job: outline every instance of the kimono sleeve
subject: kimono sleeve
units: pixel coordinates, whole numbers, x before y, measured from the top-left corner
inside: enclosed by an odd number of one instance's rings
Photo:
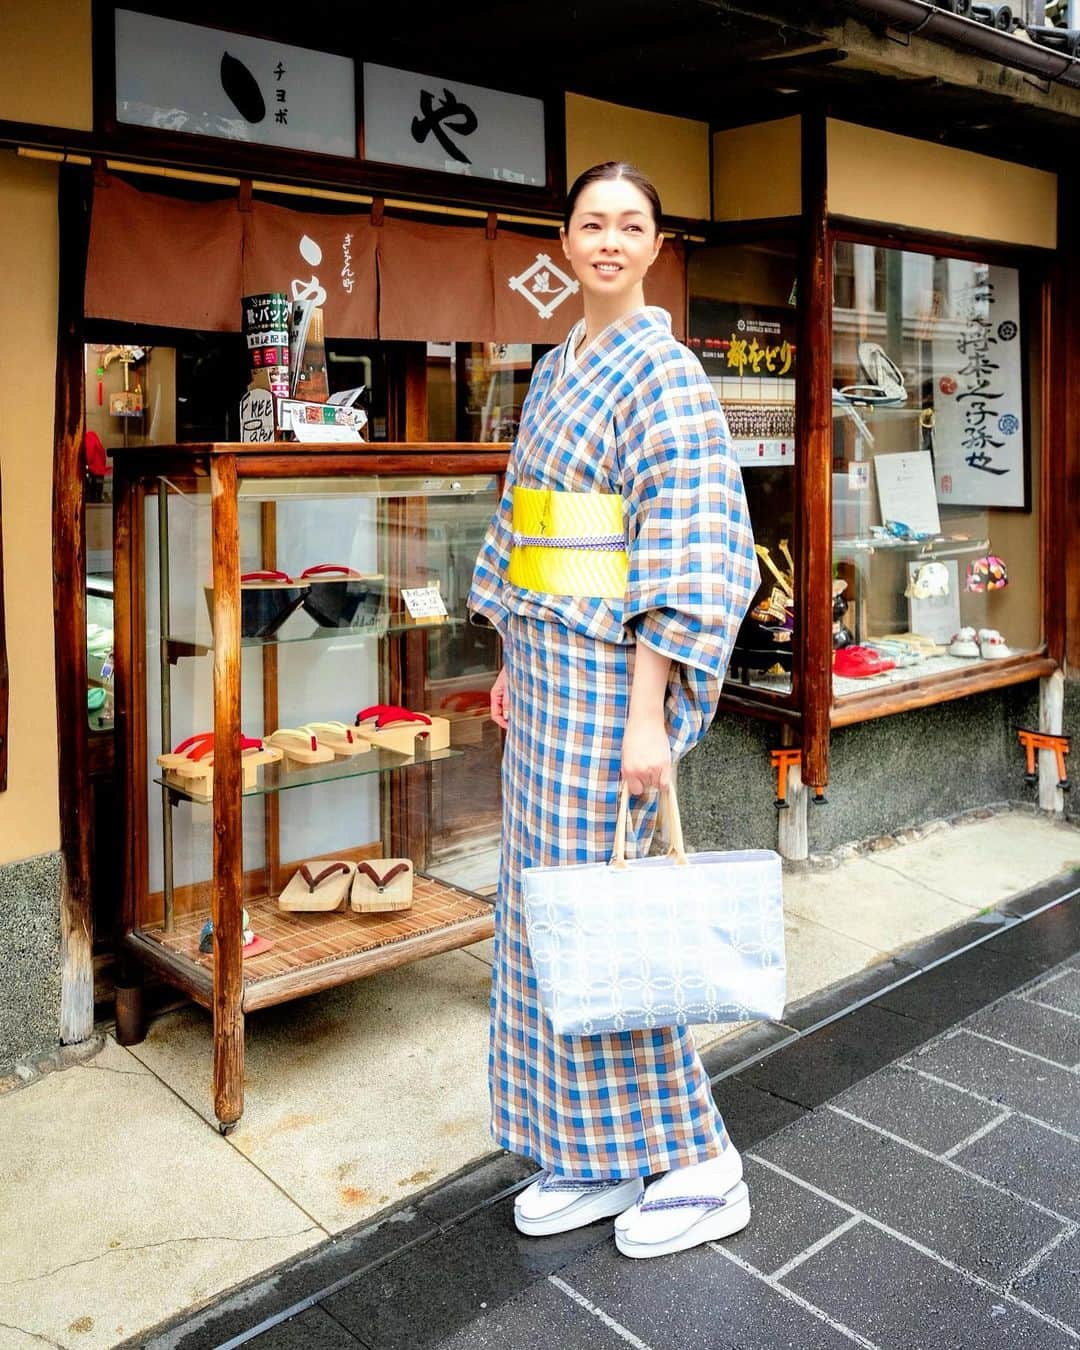
[[[623,463],[623,495],[626,508],[629,566],[623,618],[638,640],[675,660],[722,678],[737,632],[759,584],[753,539],[740,471],[734,458],[722,409],[703,370],[692,353],[674,343],[652,358],[638,383]]]
[[[512,500],[515,475],[514,455],[511,455],[499,504],[488,526],[475,566],[467,607],[474,622],[479,618],[490,623],[503,635],[508,611],[502,601],[502,592],[512,544]]]

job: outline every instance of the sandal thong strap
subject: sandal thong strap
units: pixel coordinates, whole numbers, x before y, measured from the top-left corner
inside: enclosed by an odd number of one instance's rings
[[[691,1195],[689,1196],[674,1196],[642,1201],[640,1208],[642,1213],[681,1209],[698,1208],[711,1209],[725,1206],[728,1198],[721,1196]]]
[[[380,876],[374,867],[366,861],[357,864],[357,870],[367,876],[380,891],[384,890],[398,875],[409,871],[409,865],[405,862],[400,862]]]
[[[299,873],[308,886],[309,893],[313,893],[323,882],[333,875],[339,872],[349,873],[349,866],[343,862],[336,862],[330,864],[319,872],[313,875],[307,864],[300,865]]]
[[[627,1178],[599,1179],[583,1179],[544,1173],[539,1182],[540,1192],[551,1193],[578,1191],[600,1191],[612,1189],[624,1184]]]

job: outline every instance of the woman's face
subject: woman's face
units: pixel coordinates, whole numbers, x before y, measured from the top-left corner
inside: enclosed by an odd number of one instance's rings
[[[638,187],[624,179],[594,181],[582,191],[575,204],[568,228],[560,231],[564,253],[586,293],[609,300],[619,298],[641,281],[658,254],[663,239],[656,229],[648,200]]]

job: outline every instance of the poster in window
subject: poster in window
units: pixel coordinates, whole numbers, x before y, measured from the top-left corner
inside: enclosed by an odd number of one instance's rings
[[[1024,508],[1026,504],[1025,425],[1023,393],[1023,354],[1018,273],[1017,269],[949,259],[949,285],[933,330],[933,376],[935,468],[938,501],[947,505]]]

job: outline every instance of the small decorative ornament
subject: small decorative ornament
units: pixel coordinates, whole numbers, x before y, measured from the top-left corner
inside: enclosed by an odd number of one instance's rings
[[[913,575],[905,592],[906,597],[922,600],[945,597],[949,594],[949,572],[943,563],[933,561],[922,564]]]
[[[968,592],[981,593],[1002,589],[1008,585],[1008,573],[1004,562],[998,555],[985,555],[971,561],[966,568],[965,588]]]

